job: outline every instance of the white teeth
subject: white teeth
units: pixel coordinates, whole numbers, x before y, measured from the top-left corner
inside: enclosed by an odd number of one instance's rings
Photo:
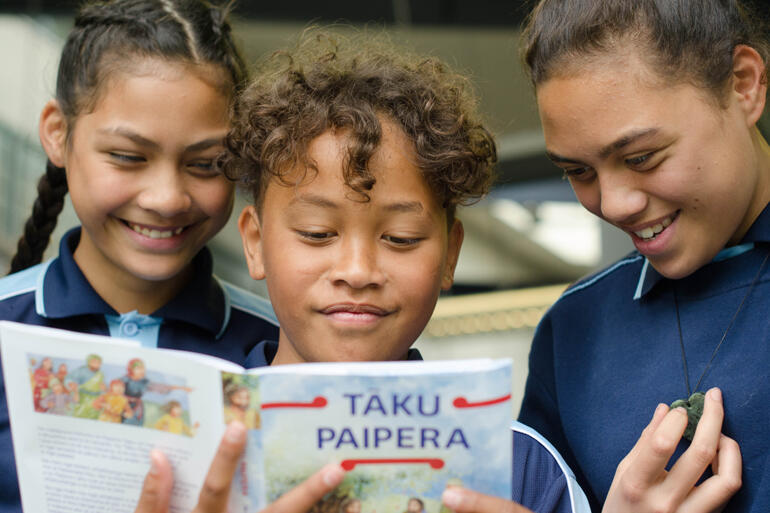
[[[173,230],[166,230],[162,231],[154,229],[149,229],[138,225],[132,224],[128,225],[136,232],[153,239],[157,239],[168,238],[181,233],[184,229],[183,227],[177,228]]]
[[[666,228],[673,222],[673,218],[670,217],[665,219],[661,222],[657,224],[639,231],[633,232],[639,237],[646,240],[650,240],[660,233]]]

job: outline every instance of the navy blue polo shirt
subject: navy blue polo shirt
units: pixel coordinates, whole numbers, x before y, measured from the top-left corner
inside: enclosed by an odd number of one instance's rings
[[[590,513],[588,502],[574,475],[566,463],[552,445],[533,429],[515,421],[510,425],[513,434],[512,491],[512,500],[528,508],[536,513]],[[271,365],[279,344],[274,341],[263,341],[254,348],[247,358],[247,367],[252,368]],[[417,349],[411,348],[407,356],[407,360],[422,360],[422,356]]]
[[[765,208],[738,246],[724,249],[715,259],[684,279],[670,280],[657,273],[642,255],[634,252],[608,268],[571,286],[545,315],[537,329],[530,355],[530,368],[519,420],[538,430],[550,440],[574,470],[595,511],[599,511],[620,460],[631,450],[659,403],[668,403],[687,396],[674,296],[678,302],[685,356],[692,388],[703,375],[700,392],[718,385],[723,392],[725,411],[723,433],[739,442],[743,459],[743,486],[728,504],[724,512],[763,513],[770,511],[770,380],[770,261],[764,268],[707,372],[703,374],[715,349],[770,250],[770,207]],[[674,456],[674,462],[688,445],[683,440]]]
[[[94,334],[117,336],[138,341],[145,346],[192,351],[220,357],[242,365],[247,355],[260,340],[278,338],[277,320],[268,301],[219,279],[212,274],[212,258],[207,248],[202,249],[191,262],[194,268],[191,280],[175,298],[151,315],[144,315],[134,312],[119,314],[94,291],[74,260],[73,253],[80,238],[80,228],[66,232],[61,241],[59,256],[44,263],[0,279],[0,319]],[[0,470],[0,513],[21,510],[10,432],[4,384],[0,381]]]

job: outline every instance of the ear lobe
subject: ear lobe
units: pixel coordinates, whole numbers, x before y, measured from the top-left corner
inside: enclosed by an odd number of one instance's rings
[[[761,56],[754,48],[744,45],[737,45],[733,53],[733,77],[732,92],[737,95],[739,104],[745,113],[749,126],[755,125],[762,114],[765,105],[767,92],[767,83],[766,66]]]
[[[459,257],[460,251],[464,237],[464,229],[460,220],[455,219],[452,226],[449,231],[447,254],[446,262],[444,267],[441,285],[442,290],[446,290],[450,289],[454,281],[454,273]]]
[[[49,100],[43,108],[41,112],[39,123],[39,137],[43,148],[51,162],[58,167],[64,168],[66,163],[67,125],[65,117],[57,101],[55,100]]]
[[[238,219],[238,228],[241,235],[244,252],[245,257],[250,276],[256,280],[261,280],[265,278],[265,273],[261,242],[262,238],[260,220],[255,206],[251,205],[244,208]]]

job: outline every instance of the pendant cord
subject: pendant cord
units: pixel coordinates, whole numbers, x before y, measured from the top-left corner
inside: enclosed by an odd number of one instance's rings
[[[770,256],[770,252],[768,252],[762,262],[748,289],[721,338],[714,350],[708,362],[695,387],[695,391],[697,391],[702,381],[706,375],[727,335],[756,284]],[[681,327],[680,316],[676,291],[676,287],[674,284],[673,292],[680,346],[682,354],[683,366],[688,397],[693,393],[689,383],[689,375]]]
[[[682,359],[684,375],[686,385],[687,389],[687,398],[692,394],[689,381],[689,374],[683,341],[678,303],[675,283],[673,287],[673,292],[677,324],[680,346],[682,355]]]

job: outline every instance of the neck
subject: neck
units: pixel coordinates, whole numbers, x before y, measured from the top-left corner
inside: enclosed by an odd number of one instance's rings
[[[188,265],[186,269],[170,279],[162,280],[146,280],[129,273],[104,264],[104,259],[92,257],[100,253],[83,231],[79,242],[74,254],[74,259],[86,279],[99,296],[116,311],[121,314],[134,311],[147,315],[151,314],[167,303],[177,295],[188,281],[192,271],[192,266]]]

